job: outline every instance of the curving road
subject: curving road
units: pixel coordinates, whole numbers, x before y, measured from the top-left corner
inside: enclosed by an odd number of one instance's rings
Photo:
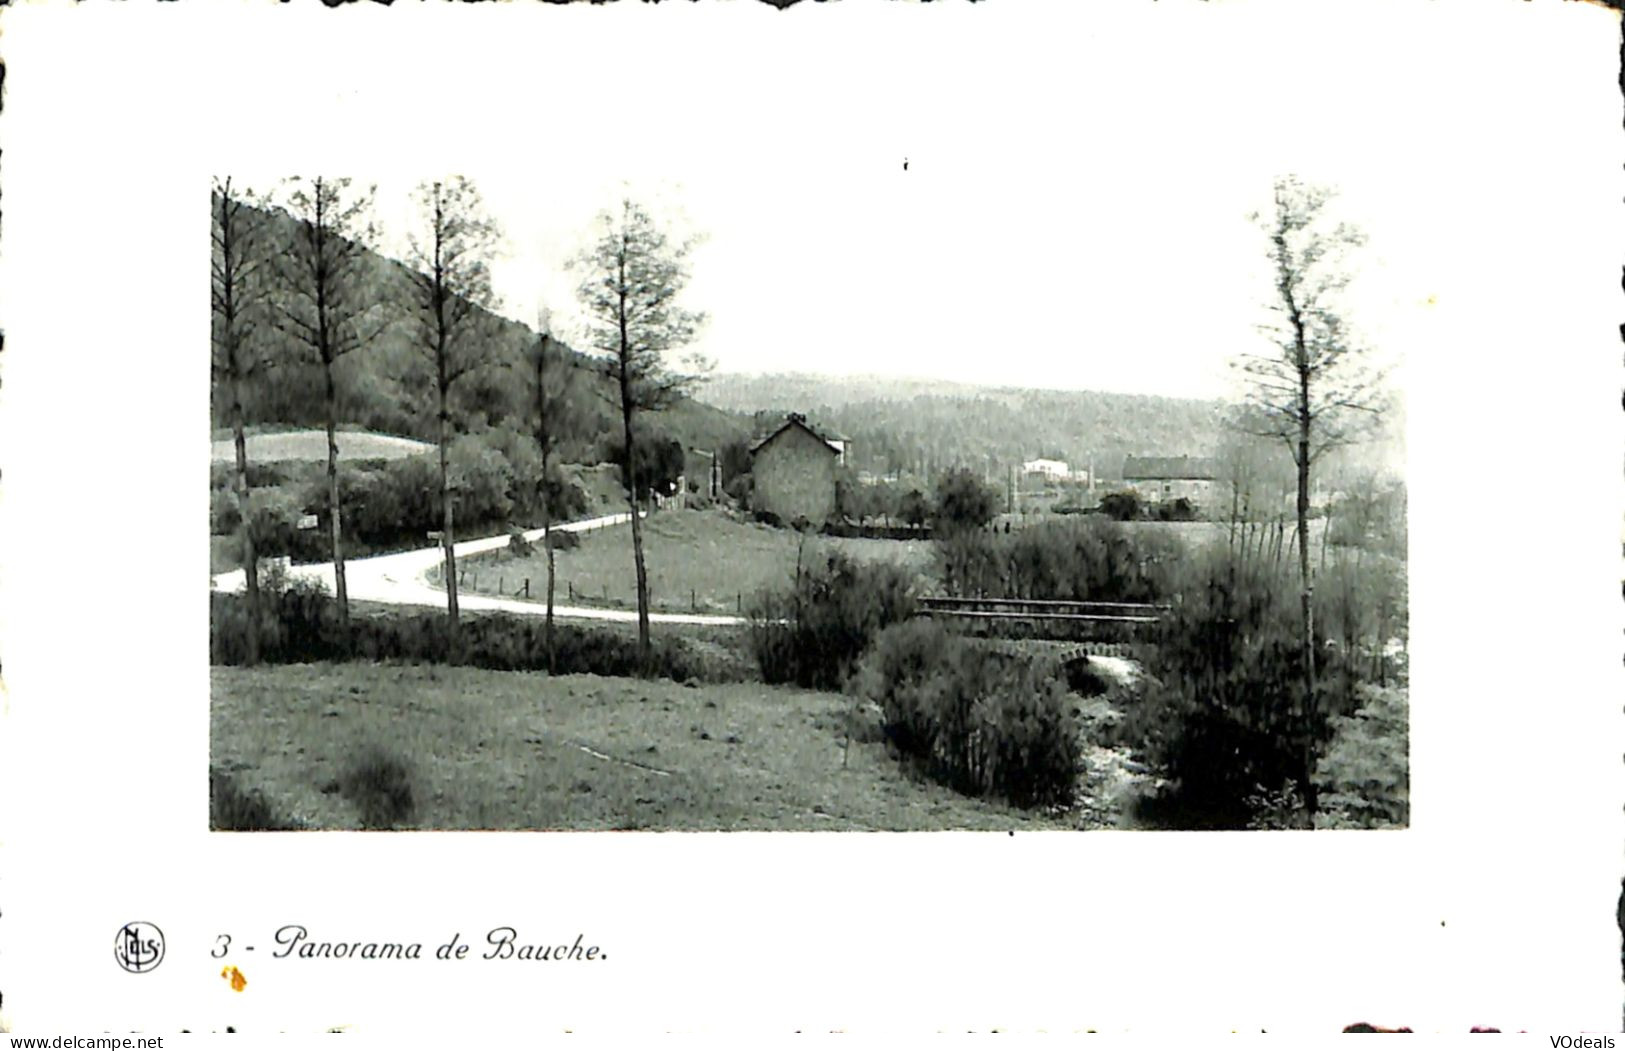
[[[346,583],[350,600],[443,608],[446,601],[445,591],[428,582],[428,573],[443,561],[443,550],[438,546],[346,561]],[[545,615],[546,603],[466,593],[459,593],[459,608],[464,611],[499,611],[529,615]],[[554,616],[560,618],[636,622],[636,611],[576,606],[555,605]],[[724,615],[650,613],[650,622],[714,626],[736,626],[746,623],[743,617]],[[290,566],[288,572],[291,578],[321,581],[331,594],[334,589],[333,565],[329,563]],[[630,522],[629,512],[552,526],[555,531],[585,532]],[[510,542],[507,534],[455,543],[455,555],[460,558],[505,547]],[[245,573],[240,569],[211,577],[211,587],[216,591],[237,592],[245,588]],[[539,541],[544,531],[537,528],[524,534],[528,541]]]

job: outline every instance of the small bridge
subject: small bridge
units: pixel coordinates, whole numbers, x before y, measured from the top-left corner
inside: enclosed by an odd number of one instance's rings
[[[1129,644],[1045,640],[1036,638],[976,638],[967,641],[983,649],[1019,660],[1033,662],[1052,668],[1065,678],[1070,688],[1086,697],[1106,691],[1108,682],[1130,682],[1137,674],[1138,656]]]

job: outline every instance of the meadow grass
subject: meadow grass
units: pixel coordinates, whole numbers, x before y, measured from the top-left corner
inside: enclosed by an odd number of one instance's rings
[[[394,827],[430,829],[878,830],[1078,828],[1081,816],[1026,813],[909,777],[873,735],[854,740],[843,764],[844,728],[853,701],[840,695],[751,684],[687,686],[661,681],[489,671],[463,667],[351,663],[211,669],[211,765],[262,796],[272,811],[303,828],[347,829],[382,823],[358,805],[352,777],[359,756],[391,756],[401,767],[386,771],[392,791],[409,777],[412,815]]]

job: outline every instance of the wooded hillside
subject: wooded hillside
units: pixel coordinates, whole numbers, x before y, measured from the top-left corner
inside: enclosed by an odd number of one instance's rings
[[[721,407],[736,410],[797,411],[852,440],[853,467],[880,473],[902,470],[929,473],[954,465],[1004,465],[1042,457],[1061,459],[1079,469],[1093,463],[1100,477],[1118,477],[1126,455],[1209,455],[1221,440],[1221,402],[1100,392],[977,387],[924,380],[791,374],[754,376],[724,375],[708,379],[699,396]]]
[[[432,441],[436,438],[435,385],[428,360],[413,344],[405,304],[410,301],[409,270],[402,264],[375,252],[366,252],[364,300],[376,304],[367,327],[379,330],[375,338],[334,365],[340,421],[345,426]],[[475,371],[452,392],[453,416],[471,434],[505,426],[525,434],[530,428],[526,373],[518,364],[538,337],[532,328],[475,307],[483,337],[498,348],[498,360],[512,364]],[[246,386],[246,424],[323,427],[323,379],[319,361],[267,322],[254,332],[257,347],[276,362],[266,381]],[[603,437],[619,433],[612,403],[613,391],[600,363],[565,347],[568,366],[576,372],[558,448],[564,461],[595,463],[611,458]],[[715,448],[749,434],[750,419],[686,399],[651,419],[656,429],[688,446]],[[272,253],[298,236],[295,221],[283,211],[273,208],[266,211]],[[218,375],[211,390],[212,426],[226,426],[229,403]]]

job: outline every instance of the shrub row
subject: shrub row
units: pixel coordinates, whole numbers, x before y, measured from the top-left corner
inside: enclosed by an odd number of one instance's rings
[[[758,594],[750,610],[750,644],[763,680],[771,684],[792,683],[814,689],[838,689],[879,631],[912,615],[916,605],[913,573],[889,563],[859,565],[838,551],[799,570],[795,581],[788,590]]]
[[[260,656],[265,663],[299,663],[353,659],[446,663],[451,657],[445,612],[417,610],[351,616],[348,646],[340,628],[336,602],[320,590],[297,583],[285,590],[262,593]],[[496,670],[546,670],[548,662],[543,618],[502,613],[464,614],[461,625],[464,664]],[[554,626],[555,668],[559,674],[586,673],[608,676],[640,675],[636,646],[614,631],[559,622]],[[737,669],[720,657],[708,656],[678,637],[651,639],[651,674],[680,682],[739,679]],[[241,594],[211,594],[211,664],[240,665],[246,660],[247,601]]]
[[[303,461],[255,461],[250,459],[247,465],[248,484],[252,488],[259,488],[312,482],[322,476],[326,466],[323,462]],[[234,460],[210,462],[210,483],[213,490],[234,490],[236,482],[236,466]],[[381,464],[387,461],[379,460],[365,462]]]
[[[859,677],[859,689],[882,707],[886,736],[899,751],[932,778],[968,795],[999,796],[1020,807],[1067,806],[1074,801],[1081,764],[1081,744],[1073,701],[1056,672],[1033,661],[964,642],[933,621],[917,620],[892,626],[879,635]]]
[[[398,459],[341,464],[338,479],[347,553],[355,556],[424,545],[428,533],[443,525],[439,464],[435,453]],[[521,468],[481,437],[463,436],[448,451],[449,476],[454,493],[454,511],[460,536],[500,530],[512,523],[540,525],[543,487],[534,480],[540,461],[515,453]],[[331,501],[325,475],[318,474],[316,480],[257,489],[253,494],[255,548],[264,556],[288,556],[297,561],[320,561],[332,557],[327,536]],[[554,520],[573,518],[585,509],[586,496],[553,465],[544,489]],[[218,536],[231,533],[239,527],[241,511],[229,483],[211,491],[211,531]],[[300,530],[297,523],[309,511],[318,515],[319,528]],[[264,477],[287,481],[274,473]],[[258,470],[250,466],[251,481]]]
[[[1088,515],[1082,519],[1045,522],[1008,534],[968,530],[938,539],[937,553],[945,590],[952,596],[1114,602],[1156,602],[1169,593],[1171,572],[1183,547],[1177,537],[1131,530],[1106,519]]]

